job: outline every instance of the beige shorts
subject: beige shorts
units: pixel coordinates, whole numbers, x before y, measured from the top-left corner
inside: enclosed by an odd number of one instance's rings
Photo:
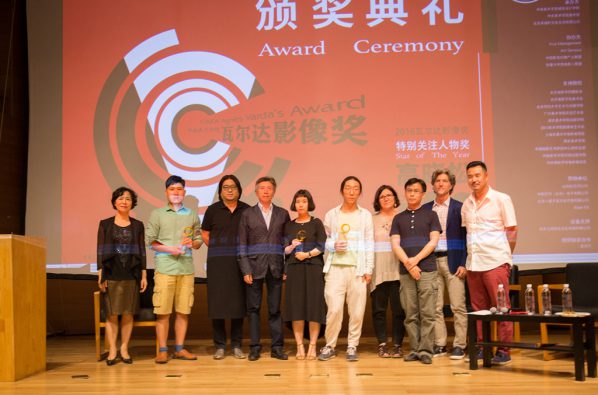
[[[194,274],[184,275],[168,275],[155,272],[154,277],[154,291],[152,299],[154,307],[154,314],[162,315],[171,314],[173,302],[177,313],[190,314],[194,299]]]

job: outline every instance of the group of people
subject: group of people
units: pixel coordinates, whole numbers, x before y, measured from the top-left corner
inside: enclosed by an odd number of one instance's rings
[[[462,203],[450,197],[457,182],[455,176],[447,169],[436,170],[430,179],[435,199],[423,205],[427,186],[424,180],[412,177],[404,185],[405,210],[399,210],[400,200],[393,186],[383,185],[376,190],[373,206],[375,215],[357,203],[364,187],[356,176],[347,176],[340,184],[341,204],[327,212],[323,221],[309,214],[317,207],[309,190],[301,189],[295,193],[289,209],[297,214],[292,221],[287,210],[272,203],[277,184],[273,177],[261,177],[255,182],[256,206],[250,206],[240,200],[242,193],[241,183],[233,174],[222,177],[218,185],[218,201],[209,206],[200,225],[197,212],[184,206],[185,180],[172,175],[165,182],[167,205],[153,211],[145,227],[130,215],[138,200],[133,190],[122,186],[113,192],[112,202],[117,214],[100,222],[98,234],[98,284],[104,294],[107,316],[108,365],[133,362],[128,350],[134,314],[138,308],[139,293],[147,288],[145,246],[155,252],[155,266],[153,304],[157,318],[156,333],[160,348],[155,363],[167,363],[170,357],[186,360],[198,359],[184,347],[189,315],[193,304],[194,270],[191,251],[204,244],[208,247],[207,272],[208,315],[213,325],[214,359],[225,359],[227,345],[226,320],[230,320],[230,346],[233,357],[255,361],[262,356],[260,313],[265,284],[267,291],[268,324],[271,338],[270,357],[285,360],[283,322],[290,323],[296,344],[296,359],[325,361],[337,356],[336,348],[346,304],[349,316],[346,360],[358,361],[357,351],[369,292],[379,356],[431,364],[433,357],[447,354],[447,333],[443,311],[445,287],[454,317],[455,333],[450,359],[462,359],[465,355],[467,325],[465,291],[466,277],[473,310],[481,310],[496,306],[496,288],[502,283],[507,292],[517,231],[514,207],[508,195],[496,191],[488,185],[488,169],[482,161],[474,161],[466,166],[467,180],[473,193]],[[171,356],[167,345],[170,317],[174,305],[175,315],[175,349]],[[508,343],[512,337],[512,323],[500,322],[498,332],[500,340]],[[249,324],[249,356],[242,351],[242,329],[245,316]],[[498,364],[510,363],[509,349],[499,349],[492,361]],[[392,316],[392,345],[388,342],[386,317],[389,303]],[[403,353],[402,345],[405,331],[409,338],[410,353]],[[318,354],[316,344],[323,328],[325,343]],[[286,282],[284,312],[280,309],[283,282]],[[120,314],[121,346],[117,347]],[[307,351],[304,342],[305,336],[309,339]]]

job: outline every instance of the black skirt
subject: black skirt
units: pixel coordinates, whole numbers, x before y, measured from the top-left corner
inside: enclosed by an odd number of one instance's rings
[[[286,271],[287,276],[285,294],[285,298],[284,321],[296,321],[300,320],[316,322],[324,325],[326,321],[326,306],[324,296],[324,279],[322,259],[311,258],[318,263],[293,263],[288,265]]]

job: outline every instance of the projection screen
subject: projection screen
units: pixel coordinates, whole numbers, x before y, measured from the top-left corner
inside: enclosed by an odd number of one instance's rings
[[[493,187],[513,197],[520,231],[514,262],[523,265],[598,261],[597,222],[596,64],[596,3],[585,0],[432,0],[358,1],[86,0],[28,0],[31,118],[26,233],[48,238],[48,272],[94,273],[97,221],[114,214],[110,202],[111,190],[126,184],[140,195],[135,217],[147,221],[150,211],[165,204],[164,181],[170,173],[187,179],[187,205],[202,213],[217,197],[217,182],[223,174],[237,174],[244,188],[242,200],[255,205],[254,184],[258,177],[271,174],[278,182],[275,203],[287,208],[295,191],[303,187],[313,193],[318,218],[341,201],[338,185],[347,174],[359,177],[365,187],[359,203],[371,210],[374,192],[382,183],[395,186],[402,197],[403,183],[412,176],[429,181],[434,168],[448,168],[458,176],[453,197],[462,201],[468,194],[464,165],[473,160],[485,160]],[[206,275],[204,246],[194,257],[198,276]]]

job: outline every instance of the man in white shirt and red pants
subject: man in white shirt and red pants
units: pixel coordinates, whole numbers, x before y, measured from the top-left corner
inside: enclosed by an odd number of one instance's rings
[[[517,235],[517,225],[514,207],[510,197],[503,193],[493,190],[488,184],[488,174],[486,164],[480,161],[469,162],[466,168],[467,178],[472,194],[464,201],[461,214],[463,223],[467,230],[467,244],[468,254],[466,266],[468,273],[467,280],[472,308],[477,311],[497,306],[497,290],[499,284],[503,284],[507,296],[509,291],[509,280],[512,262],[512,253],[515,247]],[[511,322],[498,322],[498,339],[504,343],[512,342],[513,334],[513,326]],[[511,362],[508,348],[499,348],[492,360],[493,364],[503,365]],[[481,340],[481,322],[478,322],[478,340]],[[482,360],[482,354],[480,349],[476,357]],[[507,307],[510,307],[509,297],[506,297]]]

